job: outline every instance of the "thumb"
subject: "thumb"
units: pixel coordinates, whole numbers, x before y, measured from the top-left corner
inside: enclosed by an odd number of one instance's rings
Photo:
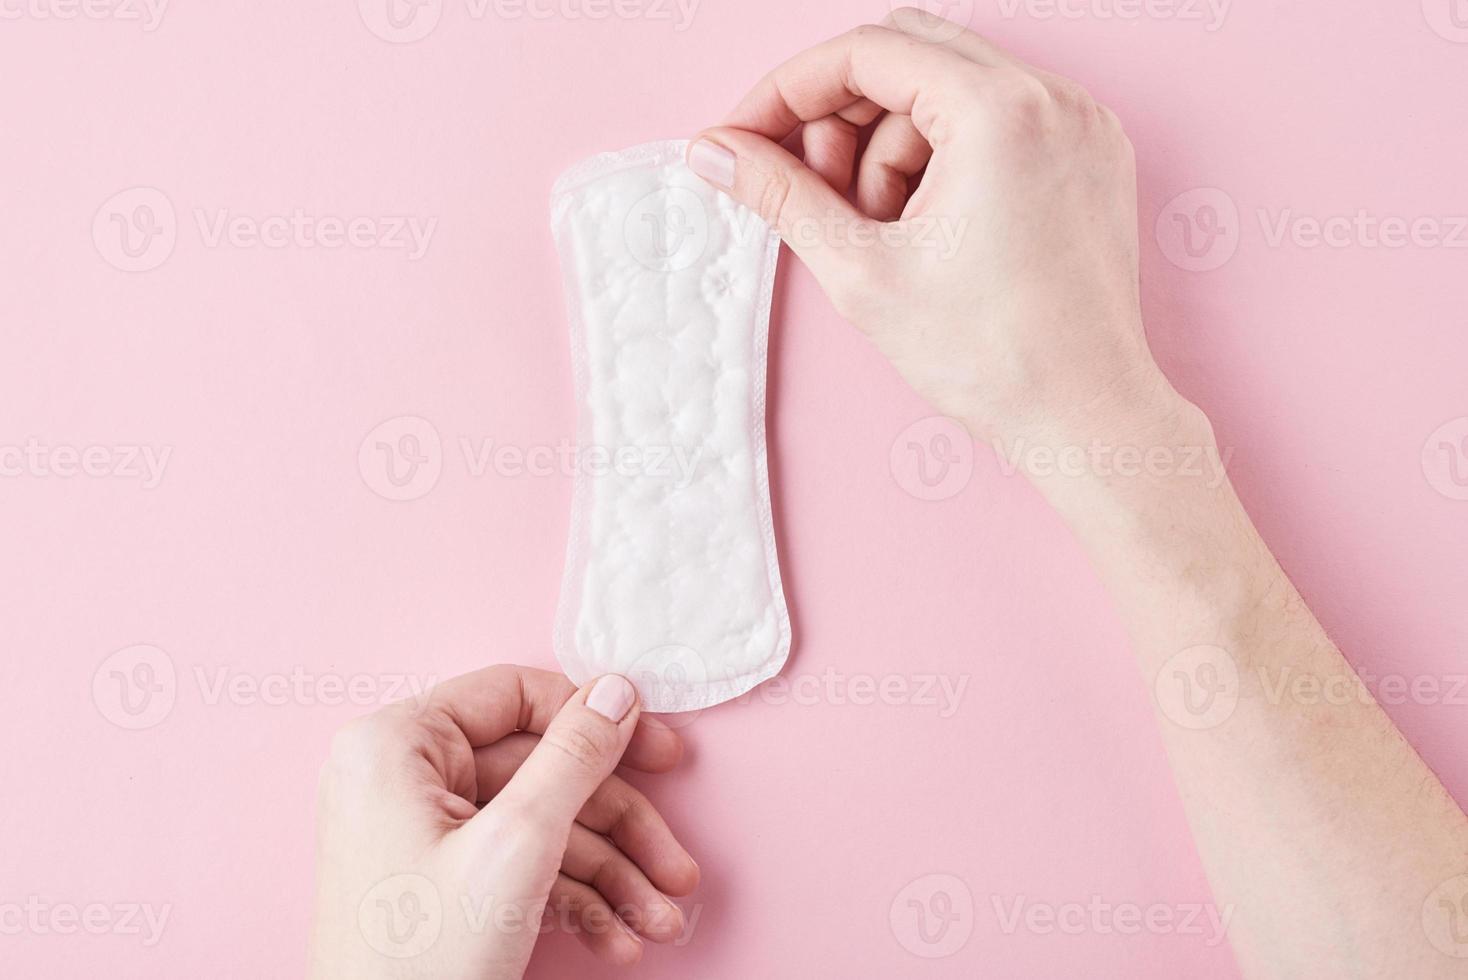
[[[552,826],[569,828],[594,790],[610,775],[619,762],[637,724],[640,711],[634,686],[621,675],[608,674],[581,688],[562,706],[531,753],[496,798],[496,802],[524,808]]]
[[[699,176],[729,194],[774,227],[782,239],[806,263],[828,293],[849,277],[851,267],[868,249],[849,246],[876,241],[877,224],[857,210],[823,178],[780,145],[758,134],[730,127],[718,127],[704,131],[691,143],[687,156],[688,166]]]

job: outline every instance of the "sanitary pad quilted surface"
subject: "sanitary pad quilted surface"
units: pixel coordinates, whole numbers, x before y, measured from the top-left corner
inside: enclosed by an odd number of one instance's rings
[[[579,684],[607,671],[625,674],[637,685],[645,711],[676,712],[703,708],[735,697],[778,672],[789,654],[791,634],[775,548],[765,450],[765,386],[768,321],[779,239],[757,216],[696,177],[684,164],[685,141],[668,141],[592,157],[563,174],[552,192],[552,221],[566,286],[578,407],[578,463],[564,576],[554,629],[554,649],[563,668]]]

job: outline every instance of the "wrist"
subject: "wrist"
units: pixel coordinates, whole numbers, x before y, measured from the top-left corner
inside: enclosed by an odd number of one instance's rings
[[[1226,466],[1232,452],[1220,451],[1210,422],[1201,409],[1178,394],[1155,367],[1144,383],[1117,386],[1073,412],[1048,414],[1043,420],[1010,427],[990,440],[1007,471],[1022,473],[1053,501],[1080,493],[1127,493],[1196,484],[1217,488],[1227,481]]]

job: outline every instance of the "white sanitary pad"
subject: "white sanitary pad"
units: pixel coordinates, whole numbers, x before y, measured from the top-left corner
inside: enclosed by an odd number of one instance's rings
[[[607,671],[625,674],[637,685],[645,711],[680,713],[734,698],[779,672],[790,650],[791,631],[777,563],[765,452],[765,386],[768,321],[779,239],[756,215],[696,177],[684,164],[685,141],[668,141],[592,157],[562,175],[552,193],[552,221],[566,284],[578,413],[578,456],[567,557],[552,641],[562,668],[579,684]]]

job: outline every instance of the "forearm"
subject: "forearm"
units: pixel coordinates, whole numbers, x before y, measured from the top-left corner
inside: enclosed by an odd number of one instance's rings
[[[1460,921],[1432,895],[1445,881],[1468,871],[1468,824],[1462,812],[1383,712],[1321,628],[1255,530],[1221,469],[1210,425],[1197,409],[1182,402],[1127,438],[1130,445],[1153,452],[1151,467],[1037,474],[1033,480],[1069,522],[1116,600],[1157,705],[1166,748],[1219,907],[1234,907],[1229,936],[1248,977],[1462,977],[1468,961],[1452,958],[1436,946],[1468,956]]]

